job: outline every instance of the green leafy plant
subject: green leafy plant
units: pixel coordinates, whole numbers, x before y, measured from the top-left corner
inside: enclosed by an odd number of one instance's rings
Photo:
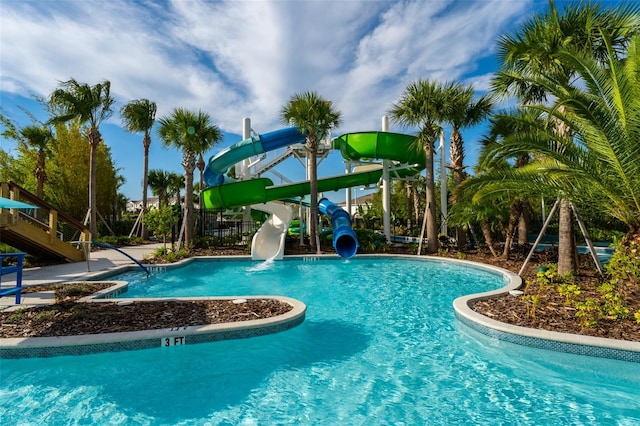
[[[580,320],[581,325],[586,328],[593,328],[598,325],[598,321],[602,315],[601,304],[597,299],[591,298],[587,298],[585,301],[576,303],[576,315]]]
[[[27,308],[20,308],[14,312],[7,318],[7,322],[10,323],[15,324],[26,321],[25,320],[27,315]]]
[[[536,311],[539,306],[541,306],[541,302],[540,298],[538,294],[532,295],[525,295],[521,297],[525,302],[527,306],[527,316],[534,321],[536,320]]]
[[[146,213],[143,220],[145,225],[149,231],[163,236],[163,242],[166,250],[166,236],[170,233],[172,228],[178,221],[178,214],[171,205],[157,209],[153,209]]]
[[[39,323],[41,323],[49,321],[59,312],[57,309],[52,309],[44,311],[38,313],[34,318],[34,322]]]
[[[623,303],[622,297],[616,292],[616,288],[611,281],[598,286],[597,290],[602,296],[602,313],[606,315],[610,319],[623,319],[629,317],[629,309]]]
[[[558,285],[558,291],[561,295],[565,297],[565,305],[570,306],[575,305],[578,296],[580,296],[583,292],[579,285],[566,283],[561,283],[563,284]]]

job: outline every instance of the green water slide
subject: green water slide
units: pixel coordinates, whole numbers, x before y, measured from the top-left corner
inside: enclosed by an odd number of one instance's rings
[[[347,133],[333,140],[333,148],[338,149],[346,160],[352,161],[386,159],[417,166],[402,171],[403,175],[415,174],[424,167],[425,157],[423,149],[414,147],[415,137],[403,134],[384,132]],[[212,209],[229,208],[305,196],[310,192],[310,181],[275,186],[269,178],[258,178],[244,181],[239,181],[218,186],[213,186],[203,190],[202,197],[205,208]],[[318,180],[318,192],[335,191],[346,188],[372,184],[378,181],[382,175],[382,168],[324,178]]]

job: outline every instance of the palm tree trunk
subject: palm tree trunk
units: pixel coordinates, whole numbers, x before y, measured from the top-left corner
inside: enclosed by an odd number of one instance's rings
[[[309,150],[310,182],[310,210],[311,214],[310,223],[310,248],[317,253],[320,253],[319,238],[317,226],[318,222],[318,194],[317,171],[317,148],[313,148]]]
[[[485,219],[481,221],[481,229],[487,245],[494,258],[495,258],[499,257],[493,246],[493,239],[491,234],[491,230],[489,222],[487,219]]]
[[[505,238],[505,244],[502,255],[505,260],[509,257],[511,245],[522,210],[523,201],[519,199],[511,203],[509,220]]]
[[[89,198],[90,226],[89,228],[92,236],[92,240],[94,240],[98,237],[97,226],[97,208],[96,185],[97,154],[98,147],[101,137],[98,128],[92,127],[89,133],[90,150],[89,191]]]
[[[195,168],[195,157],[191,151],[185,148],[183,160],[183,165],[185,172],[185,197],[184,208],[185,210],[184,215],[186,222],[184,228],[185,230],[184,235],[185,237],[184,244],[187,249],[191,247],[193,243],[193,229],[194,225],[193,204],[193,176]],[[178,204],[180,201],[178,197]]]
[[[148,205],[147,193],[148,183],[148,169],[149,149],[151,141],[150,137],[147,132],[143,140],[144,154],[143,179],[142,209],[141,226],[141,238],[144,240],[149,240],[149,235],[148,231],[144,223],[144,215],[146,214]]]
[[[574,224],[571,206],[568,200],[562,199],[560,204],[559,217],[558,266],[558,274],[563,275],[570,273],[575,273],[577,269],[577,252],[574,229]]]
[[[415,219],[415,223],[419,225],[420,211],[421,213],[420,199],[419,192],[417,188],[417,185],[412,185],[411,190],[412,190],[413,206],[413,216]]]
[[[529,203],[526,199],[523,202],[523,207],[521,215],[519,220],[518,227],[518,244],[523,245],[528,243],[528,237],[529,207]]]
[[[464,179],[464,167],[463,163],[464,159],[464,155],[462,137],[458,129],[453,129],[450,141],[450,149],[451,165],[455,189],[461,184]],[[456,232],[457,250],[463,250],[466,246],[466,232],[462,226],[456,226]],[[456,204],[456,198],[454,196],[451,203]]]
[[[437,252],[439,244],[437,234],[436,211],[435,189],[434,170],[434,155],[433,144],[431,141],[426,148],[425,146],[426,158],[426,201],[427,205],[426,212],[426,218],[427,246],[426,251],[428,254]]]

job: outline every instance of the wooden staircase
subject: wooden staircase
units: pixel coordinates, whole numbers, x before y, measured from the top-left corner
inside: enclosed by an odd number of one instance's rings
[[[90,241],[90,230],[80,222],[65,213],[60,211],[35,195],[14,183],[9,181],[0,183],[0,196],[31,204],[38,207],[30,214],[20,209],[0,209],[0,243],[4,243],[35,256],[75,262],[84,261],[85,255],[82,249],[73,245],[70,241]]]

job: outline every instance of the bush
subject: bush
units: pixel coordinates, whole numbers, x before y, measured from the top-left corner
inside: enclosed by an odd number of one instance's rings
[[[388,245],[385,239],[384,235],[375,232],[371,230],[365,229],[358,229],[355,230],[359,245],[358,251],[361,253],[370,253],[383,252],[388,249]]]

